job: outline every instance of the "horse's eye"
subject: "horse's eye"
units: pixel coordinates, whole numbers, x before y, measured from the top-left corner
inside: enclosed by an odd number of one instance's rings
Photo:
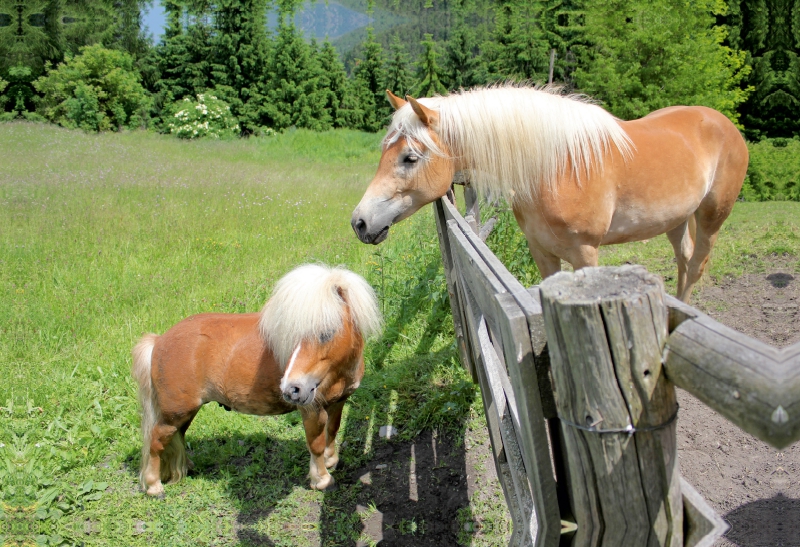
[[[325,332],[319,335],[319,341],[322,345],[328,342],[333,338],[334,334],[332,331],[328,331],[330,332]]]
[[[413,154],[409,154],[404,158],[403,162],[408,164],[412,164],[416,163],[419,159],[418,155]]]

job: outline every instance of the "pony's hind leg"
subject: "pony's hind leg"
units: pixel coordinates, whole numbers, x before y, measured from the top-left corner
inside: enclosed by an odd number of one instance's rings
[[[152,430],[148,463],[143,475],[147,495],[160,496],[164,493],[163,482],[173,483],[177,482],[187,475],[191,462],[186,455],[186,451],[184,435],[199,409],[194,409],[188,413],[182,414],[178,420],[169,420],[173,423],[157,423]]]
[[[310,454],[310,466],[309,475],[311,489],[323,490],[332,486],[335,482],[334,478],[328,471],[325,463],[326,439],[326,427],[328,415],[324,409],[317,412],[308,410],[302,412],[307,444]]]
[[[680,298],[685,288],[687,279],[688,265],[693,253],[694,247],[694,242],[689,226],[690,222],[688,219],[678,226],[667,232],[667,236],[673,248],[676,258],[678,274],[677,279],[677,289],[676,293]]]
[[[335,468],[339,461],[338,448],[336,444],[336,435],[340,426],[342,412],[345,401],[340,401],[329,406],[327,410],[328,416],[326,426],[326,445],[324,453],[324,463],[326,468],[331,469]]]
[[[169,480],[169,465],[163,465],[162,459],[174,436],[178,430],[176,427],[165,424],[156,424],[153,428],[150,439],[149,456],[148,461],[142,476],[146,493],[152,496],[162,496],[164,493],[162,479]]]

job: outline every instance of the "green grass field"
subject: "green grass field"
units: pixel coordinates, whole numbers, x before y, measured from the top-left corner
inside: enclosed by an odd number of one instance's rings
[[[34,538],[41,544],[144,545],[179,537],[188,545],[248,545],[247,537],[266,538],[275,545],[341,545],[357,539],[361,522],[348,505],[356,487],[323,494],[307,489],[307,457],[299,415],[259,418],[230,413],[213,404],[203,409],[189,431],[188,440],[200,473],[167,490],[166,503],[144,498],[137,486],[139,435],[134,383],[129,375],[131,347],[143,332],[161,332],[187,315],[204,311],[249,312],[260,310],[276,280],[297,264],[316,261],[345,265],[367,277],[379,292],[387,326],[383,338],[367,347],[368,375],[347,408],[340,438],[350,440],[342,455],[352,466],[369,459],[379,424],[402,424],[402,437],[411,438],[424,428],[482,427],[478,394],[456,361],[443,275],[430,210],[397,228],[390,243],[377,248],[358,243],[349,226],[350,214],[375,170],[380,136],[344,131],[320,134],[298,131],[272,138],[230,142],[187,142],[141,133],[91,135],[33,124],[4,124],[0,128],[0,300],[0,416],[0,477],[5,541],[13,545]],[[257,450],[242,471],[242,456],[267,443],[270,451]]]
[[[411,439],[427,428],[447,429],[462,437],[465,430],[484,428],[479,395],[457,361],[441,264],[430,207],[394,228],[388,242],[376,248],[358,243],[349,226],[350,214],[372,176],[378,159],[380,136],[344,131],[315,134],[298,130],[270,138],[223,142],[185,142],[145,133],[87,135],[50,126],[16,123],[0,125],[0,380],[0,544],[49,545],[352,545],[360,533],[359,517],[351,510],[359,485],[322,493],[308,490],[306,478],[308,459],[298,414],[260,418],[230,413],[213,404],[203,409],[186,436],[199,472],[168,488],[166,500],[147,499],[138,489],[139,439],[134,383],[129,375],[131,348],[143,331],[161,332],[187,315],[205,311],[246,312],[259,311],[277,278],[299,263],[316,261],[345,265],[367,277],[378,292],[386,319],[386,333],[367,347],[367,377],[346,408],[340,441],[348,441],[341,458],[353,466],[372,457],[378,425],[400,424],[402,438]],[[722,234],[710,268],[712,277],[760,270],[773,253],[800,256],[797,203],[738,204]],[[604,250],[603,264],[638,262],[673,280],[671,251],[664,237]],[[521,236],[506,211],[490,244],[527,285],[537,281]],[[480,499],[463,514],[495,518],[497,534],[464,538],[467,545],[503,544],[508,523],[501,499]]]

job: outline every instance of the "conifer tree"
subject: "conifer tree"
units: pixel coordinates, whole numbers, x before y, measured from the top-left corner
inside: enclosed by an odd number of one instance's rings
[[[574,85],[573,74],[577,66],[576,52],[584,50],[591,43],[589,38],[586,34],[586,14],[584,6],[585,0],[541,0],[542,11],[539,19],[544,38],[554,52],[553,81],[565,83],[570,87]]]
[[[732,48],[747,50],[747,63],[754,67],[752,72],[741,87],[745,88],[752,87],[753,91],[746,102],[739,107],[746,134],[751,140],[766,137],[789,137],[800,134],[800,59],[800,0],[729,0],[726,18],[729,30],[728,42]]]
[[[363,58],[356,60],[356,65],[353,71],[354,80],[353,85],[361,114],[360,129],[367,131],[378,131],[388,123],[391,110],[385,95],[386,83],[386,78],[384,70],[384,58],[381,45],[376,41],[372,27],[368,27],[367,32],[367,38],[363,46]]]
[[[214,11],[215,31],[211,38],[209,46],[212,53],[210,86],[218,97],[229,103],[232,114],[239,119],[243,133],[251,133],[257,130],[260,121],[258,114],[259,106],[264,100],[261,90],[264,77],[264,71],[269,59],[269,40],[266,34],[266,2],[262,0],[219,0]]]
[[[579,66],[575,73],[575,81],[579,88],[605,102],[605,106],[616,115],[624,119],[638,118],[656,109],[676,104],[704,105],[717,109],[736,121],[738,117],[736,109],[750,91],[738,86],[750,70],[745,64],[745,53],[723,46],[725,30],[715,26],[715,13],[721,5],[715,0],[699,0],[683,3],[666,0],[633,1],[629,0],[594,0],[586,5],[586,31],[592,42],[579,56]]]
[[[418,82],[413,91],[413,95],[417,97],[428,97],[437,94],[446,94],[447,90],[440,80],[440,75],[442,71],[437,62],[438,53],[436,50],[436,45],[431,34],[426,34],[425,39],[421,43],[424,48],[424,52],[418,64],[417,77]]]
[[[291,18],[282,13],[278,32],[268,66],[268,77],[263,94],[266,100],[259,110],[257,117],[262,124],[279,130],[292,126],[307,128],[315,130],[325,130],[331,128],[331,118],[325,107],[327,99],[326,94],[319,89],[319,77],[320,71],[315,53],[298,32]]]
[[[343,65],[336,50],[330,41],[326,38],[319,53],[319,65],[321,70],[320,74],[319,87],[326,96],[326,103],[325,107],[331,118],[332,126],[336,128],[346,127],[353,128],[358,127],[360,123],[361,113],[356,102],[351,83],[348,78]]]
[[[162,43],[153,50],[152,55],[158,76],[155,80],[152,91],[156,93],[155,101],[157,110],[177,100],[190,97],[209,88],[211,83],[211,51],[209,45],[212,29],[204,23],[204,18],[198,16],[195,23],[184,30],[182,19],[184,5],[178,0],[166,0],[163,5],[167,15],[167,23]]]
[[[451,90],[471,87],[485,83],[486,79],[485,68],[481,61],[478,43],[474,31],[462,23],[454,28],[445,46],[444,65],[442,80],[445,87]]]
[[[398,96],[403,97],[411,91],[412,80],[412,76],[409,70],[410,63],[409,56],[404,45],[400,40],[398,36],[394,35],[390,48],[386,68],[386,81],[385,88],[390,90]]]
[[[533,80],[546,82],[549,63],[550,45],[543,33],[539,20],[542,10],[540,2],[527,0],[501,0],[496,9],[494,39],[484,44],[484,51],[487,61],[488,77],[494,81],[509,80]]]

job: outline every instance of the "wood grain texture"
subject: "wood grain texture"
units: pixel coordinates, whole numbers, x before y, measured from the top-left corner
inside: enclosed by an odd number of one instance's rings
[[[664,362],[668,377],[677,385],[691,393],[739,427],[776,448],[783,448],[800,439],[800,343],[782,350],[746,336],[717,322],[692,308],[690,317],[685,308],[670,314],[683,317],[680,322],[674,321],[675,327],[667,341]]]
[[[661,366],[661,355],[667,336],[667,313],[661,281],[640,267],[586,268],[575,273],[563,272],[545,280],[540,290],[555,390],[555,400],[562,426],[572,507],[578,526],[572,545],[614,547],[624,545],[683,547],[683,512],[677,457],[675,423],[654,430],[632,433],[601,433],[582,430],[565,422],[594,427],[599,430],[654,427],[669,422],[677,409],[674,388],[666,378]]]

